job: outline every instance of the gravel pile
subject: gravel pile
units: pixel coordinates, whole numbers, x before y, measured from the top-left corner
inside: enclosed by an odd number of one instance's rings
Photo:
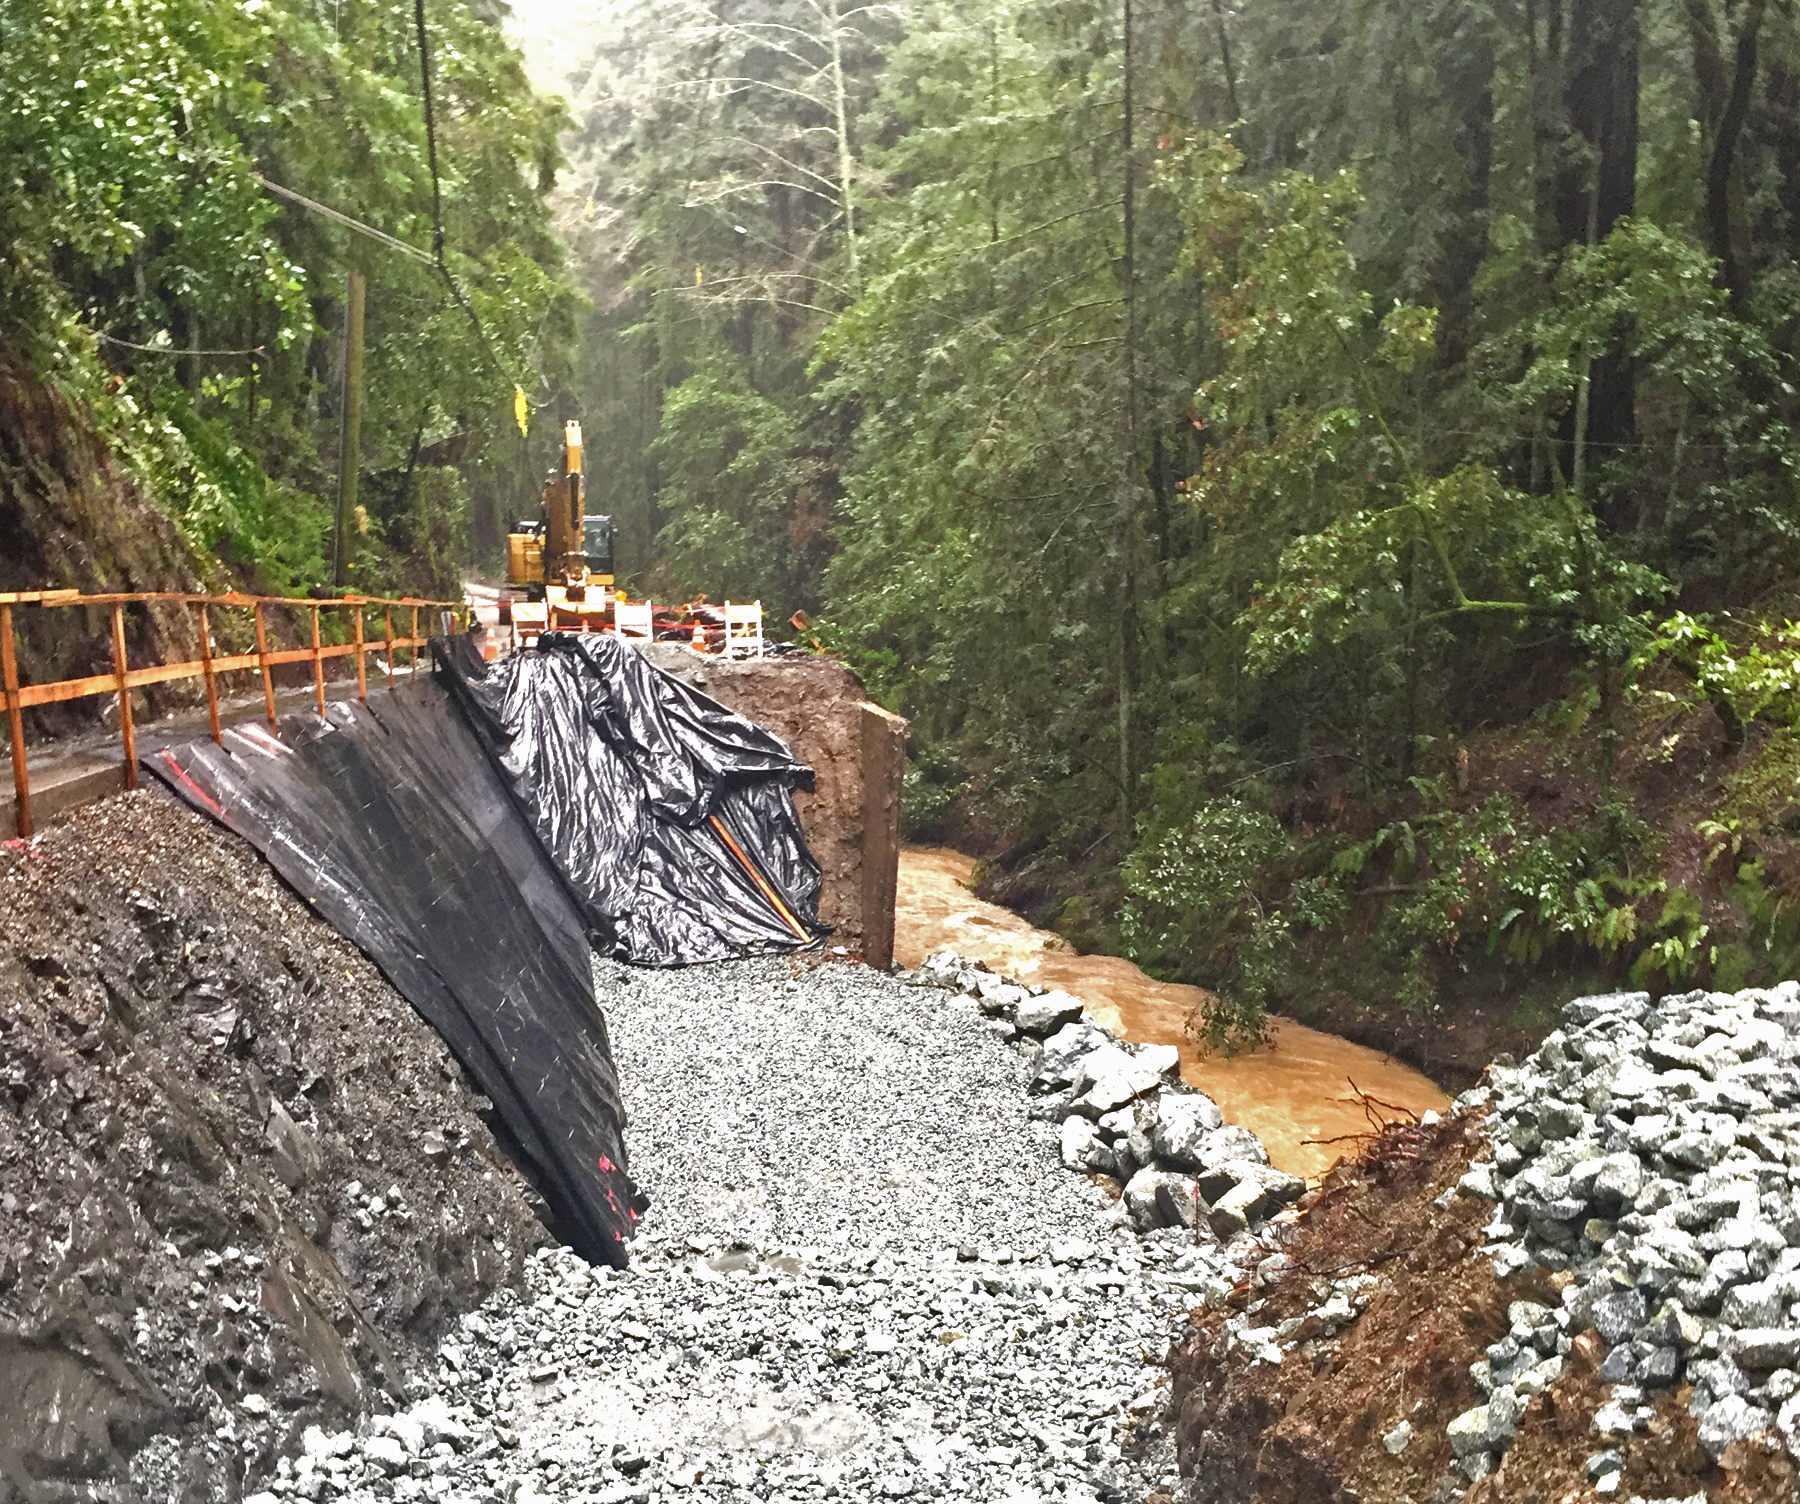
[[[244,844],[147,789],[87,807],[30,842],[0,846],[0,1499],[228,1499],[307,1423],[341,1427],[392,1395],[459,1318],[523,1275],[524,1254],[548,1241],[526,1186],[484,1123],[486,1111],[441,1041],[356,949],[320,922]]]
[[[652,1199],[628,1272],[589,1268],[563,1249],[533,1259],[525,1293],[497,1297],[446,1342],[426,1400],[357,1434],[308,1431],[302,1456],[283,1461],[255,1504],[291,1499],[694,1501],[922,1499],[1116,1504],[1177,1484],[1166,1425],[1164,1357],[1187,1309],[1230,1288],[1237,1263],[1269,1252],[1241,1223],[1262,1210],[1254,1197],[1224,1215],[1222,1244],[1205,1201],[1199,1225],[1163,1226],[1154,1188],[1146,1206],[1140,1172],[1179,1177],[1191,1199],[1194,1172],[1157,1169],[1153,1125],[1180,1100],[1196,1114],[1195,1143],[1222,1130],[1206,1098],[1174,1088],[1158,1055],[1116,1049],[1067,998],[1002,995],[906,983],[859,967],[780,958],[662,973],[599,964],[597,975],[625,1091],[632,1173]],[[1068,1131],[1055,1117],[1086,1125],[1139,1195],[1063,1165]],[[1259,1145],[1232,1137],[1233,1159],[1268,1170]],[[1141,1101],[1145,1124],[1105,1118]]]
[[[1558,1309],[1516,1302],[1511,1330],[1470,1372],[1489,1399],[1451,1423],[1450,1439],[1471,1479],[1493,1469],[1529,1396],[1552,1380],[1573,1335],[1593,1327],[1611,1348],[1598,1376],[1612,1388],[1594,1423],[1597,1450],[1588,1467],[1602,1495],[1618,1488],[1622,1447],[1649,1423],[1655,1390],[1691,1382],[1701,1442],[1716,1460],[1731,1444],[1773,1430],[1800,1457],[1800,1055],[1800,983],[1764,991],[1682,994],[1653,1001],[1643,992],[1577,999],[1565,1008],[1563,1025],[1522,1066],[1492,1069],[1488,1087],[1466,1095],[1460,1106],[1491,1100],[1492,1159],[1471,1169],[1458,1189],[1498,1202],[1488,1242],[1500,1274],[1535,1263],[1571,1274]]]

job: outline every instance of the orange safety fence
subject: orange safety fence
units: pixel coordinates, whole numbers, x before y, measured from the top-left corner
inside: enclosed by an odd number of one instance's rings
[[[199,678],[204,680],[211,736],[216,743],[221,735],[217,675],[254,669],[260,673],[267,719],[274,730],[277,718],[272,668],[289,663],[311,662],[316,703],[321,714],[326,710],[324,660],[354,655],[359,696],[367,699],[367,655],[383,654],[388,688],[394,688],[395,651],[405,650],[410,668],[428,639],[420,634],[420,610],[448,610],[466,628],[470,612],[466,602],[361,596],[320,599],[175,592],[84,593],[69,589],[28,592],[0,592],[0,672],[10,743],[18,835],[24,839],[33,833],[22,713],[25,708],[108,694],[118,695],[125,787],[137,787],[135,737],[130,691],[146,685]],[[20,684],[12,623],[15,608],[109,607],[112,672],[26,686]],[[131,668],[127,661],[124,609],[135,602],[184,605],[196,611],[200,659]],[[256,651],[214,656],[211,612],[231,608],[250,610],[253,618]],[[310,645],[270,651],[265,612],[274,606],[310,612]],[[353,628],[350,642],[321,645],[320,611],[349,612]],[[371,610],[381,611],[382,636],[366,635],[366,614]],[[395,608],[410,613],[408,636],[394,636]]]

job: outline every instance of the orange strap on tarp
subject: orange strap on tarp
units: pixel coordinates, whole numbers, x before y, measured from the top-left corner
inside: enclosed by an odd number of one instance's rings
[[[801,924],[733,838],[717,814],[709,816],[709,822],[784,922],[803,943],[810,944],[814,938]]]

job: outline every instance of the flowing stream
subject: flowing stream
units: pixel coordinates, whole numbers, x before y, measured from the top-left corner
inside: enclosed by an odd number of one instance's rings
[[[1124,958],[1076,953],[1063,939],[975,896],[967,886],[974,860],[950,849],[906,847],[900,857],[894,953],[902,964],[915,968],[932,951],[952,950],[1024,982],[1062,989],[1079,998],[1099,1021],[1126,1040],[1174,1045],[1180,1050],[1183,1079],[1212,1096],[1227,1119],[1257,1133],[1275,1165],[1314,1179],[1355,1146],[1348,1139],[1371,1129],[1369,1113],[1358,1091],[1390,1108],[1419,1113],[1447,1108],[1448,1098],[1430,1079],[1386,1055],[1284,1018],[1273,1017],[1266,1045],[1230,1058],[1202,1049],[1187,1032],[1186,1023],[1206,993],[1193,986],[1156,982]]]

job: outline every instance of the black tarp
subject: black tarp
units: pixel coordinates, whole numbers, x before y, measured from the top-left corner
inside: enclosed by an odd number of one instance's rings
[[[597,944],[621,960],[658,966],[710,961],[814,945],[828,932],[817,920],[821,873],[804,840],[791,798],[794,789],[811,789],[812,773],[778,737],[652,666],[634,649],[612,636],[546,633],[532,650],[489,666],[465,637],[433,644],[451,687],[583,909]]]
[[[827,932],[816,917],[821,874],[803,839],[791,796],[813,777],[779,738],[657,670],[616,638],[545,634],[536,651],[487,666],[467,638],[433,639],[434,679],[283,720],[278,737],[257,724],[230,728],[222,740],[145,745],[143,762],[184,799],[247,839],[322,916],[363,951],[440,1034],[494,1106],[564,1237],[586,1257],[623,1266],[626,1240],[645,1203],[627,1178],[617,1077],[592,985],[590,939],[626,961],[670,966],[815,945]]]
[[[587,1259],[625,1266],[625,1243],[644,1204],[627,1175],[618,1084],[603,1019],[595,1001],[585,918],[470,726],[440,682],[423,682],[283,721],[279,739],[259,725],[229,729],[219,747],[205,740],[145,748],[143,762],[183,798],[247,839],[323,917],[361,949],[438,1032],[495,1108],[565,1239]]]

